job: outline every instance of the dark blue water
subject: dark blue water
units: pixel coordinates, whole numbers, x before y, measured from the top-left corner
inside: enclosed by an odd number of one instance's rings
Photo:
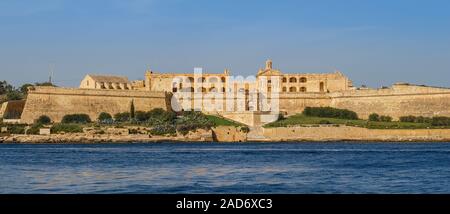
[[[0,144],[0,193],[450,193],[450,143],[410,143],[406,144],[386,143],[284,143],[262,144],[257,143],[237,144],[197,144],[161,143],[159,144],[125,144],[63,145],[24,145]]]

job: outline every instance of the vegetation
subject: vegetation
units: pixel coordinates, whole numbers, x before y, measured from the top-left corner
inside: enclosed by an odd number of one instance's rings
[[[243,127],[246,125],[233,121],[220,117],[211,115],[207,115],[206,118],[210,121],[212,122],[214,127],[221,126],[230,126],[239,127]]]
[[[128,112],[124,112],[122,113],[118,113],[114,115],[114,118],[115,122],[129,122],[131,118],[131,114]]]
[[[43,124],[38,123],[36,124],[35,124],[28,129],[26,133],[26,134],[33,135],[39,135],[40,133],[40,129],[44,127]]]
[[[72,114],[68,115],[65,115],[62,120],[61,123],[78,123],[83,124],[90,123],[91,121],[90,117],[86,114]]]
[[[432,120],[431,124],[434,126],[450,126],[450,117],[433,117]]]
[[[312,117],[336,118],[343,119],[357,120],[358,119],[358,115],[354,112],[346,109],[340,109],[329,107],[306,107],[303,112],[304,115]]]
[[[381,116],[375,113],[371,113],[373,114],[369,115],[369,119],[367,120],[374,122],[392,122],[393,118],[389,116],[381,115]]]
[[[113,121],[111,114],[105,112],[101,112],[98,117],[97,120],[100,123],[104,124],[108,123],[112,123]]]
[[[418,123],[432,123],[433,119],[433,118],[426,117],[420,116],[419,117],[413,116],[409,115],[411,116],[403,116],[399,118],[401,122],[405,122]]]
[[[47,116],[46,115],[42,115],[37,119],[36,123],[39,124],[49,124],[51,123],[51,119]]]
[[[369,115],[369,121],[380,121],[380,116],[378,114],[374,113],[373,113]]]
[[[23,85],[18,88],[16,88],[5,81],[0,81],[0,103],[8,101],[25,99],[28,92],[28,87],[37,86],[56,86],[48,82],[31,84],[28,83]]]
[[[83,128],[80,125],[76,124],[68,124],[60,123],[62,124],[57,124],[53,125],[51,129],[51,133],[79,133],[83,132]]]
[[[344,125],[349,126],[362,127],[372,129],[416,129],[439,128],[443,126],[441,125],[446,123],[438,123],[442,126],[436,126],[429,123],[402,122],[398,121],[387,121],[393,118],[385,118],[386,121],[381,121],[359,120],[351,120],[347,119],[331,118],[313,117],[307,116],[303,114],[298,114],[289,117],[285,119],[279,120],[265,125],[266,128],[277,127],[302,126],[307,126],[325,124]],[[441,122],[446,120],[442,119],[441,118]]]
[[[132,100],[130,107],[130,118],[134,119],[135,117],[135,111],[134,100]]]
[[[7,125],[7,126],[8,131],[6,131],[10,134],[25,134],[25,125],[19,124],[10,124],[12,125]]]

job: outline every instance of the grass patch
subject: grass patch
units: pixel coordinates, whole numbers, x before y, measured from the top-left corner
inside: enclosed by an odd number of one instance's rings
[[[233,121],[220,117],[212,115],[206,115],[207,119],[212,122],[215,127],[220,126],[232,126],[237,127],[244,126],[246,125]]]
[[[59,123],[61,124],[56,124],[52,126],[51,131],[51,133],[82,133],[83,131],[83,127],[78,124],[71,124]]]
[[[294,126],[311,126],[328,124],[339,125],[344,125],[348,126],[361,127],[371,129],[423,129],[450,128],[449,126],[434,126],[430,123],[424,123],[402,122],[395,121],[393,122],[383,122],[363,120],[354,120],[333,118],[315,117],[306,116],[302,114],[298,114],[264,125],[265,128],[285,127]]]

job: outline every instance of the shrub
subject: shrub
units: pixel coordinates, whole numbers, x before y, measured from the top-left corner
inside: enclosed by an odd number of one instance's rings
[[[60,123],[62,124],[57,124],[53,125],[51,129],[51,133],[79,133],[83,132],[83,131],[82,127],[76,124],[68,124]]]
[[[420,116],[418,117],[416,117],[415,122],[418,123],[432,123],[432,118]]]
[[[158,109],[154,109],[148,112],[147,113],[148,121],[147,119],[148,125],[155,125],[167,123],[174,124],[176,119],[176,115],[175,113],[170,111],[166,111],[160,108],[156,108]]]
[[[380,116],[378,114],[374,113],[373,113],[369,115],[369,121],[380,121]]]
[[[63,118],[61,123],[82,123],[80,124],[90,123],[91,121],[90,117],[86,114],[73,114],[69,115],[65,115]]]
[[[23,125],[11,125],[9,126],[8,127],[8,133],[13,134],[25,134],[25,126]]]
[[[411,115],[407,116],[403,116],[399,118],[400,122],[410,122],[412,123],[416,121],[416,117]]]
[[[101,112],[103,113],[100,113],[97,120],[101,123],[107,123],[112,122],[112,118],[111,114],[105,112]]]
[[[250,128],[248,126],[244,126],[240,128],[241,131],[245,133],[249,133],[250,132]]]
[[[319,121],[319,124],[331,124],[331,122],[327,120],[323,120]]]
[[[136,111],[135,113],[135,117],[136,121],[140,122],[144,122],[148,120],[149,119],[149,115],[145,112],[141,111]]]
[[[432,120],[432,126],[450,126],[450,117],[433,117]]]
[[[163,135],[172,134],[170,135],[176,134],[176,129],[174,125],[170,124],[163,124],[161,125],[157,125],[153,127],[150,131],[150,134],[155,135]]]
[[[334,118],[345,119],[355,120],[359,118],[356,112],[345,109],[340,109],[329,107],[306,107],[304,111],[303,110],[303,114],[307,116],[320,117]]]
[[[49,124],[51,123],[51,119],[47,116],[45,115],[43,115],[39,117],[36,122],[39,124]]]
[[[114,115],[114,120],[117,122],[125,122],[130,121],[131,115],[129,112],[125,112],[123,113],[118,113]]]
[[[393,118],[392,117],[383,115],[384,116],[380,116],[379,120],[383,122],[392,122]]]
[[[40,133],[40,129],[44,127],[43,126],[41,123],[37,123],[39,124],[36,124],[32,126],[27,130],[27,134],[32,135],[39,135]]]

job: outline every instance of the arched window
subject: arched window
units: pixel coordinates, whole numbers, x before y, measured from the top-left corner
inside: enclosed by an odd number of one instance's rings
[[[206,88],[202,87],[201,90],[201,92],[206,93],[207,92]]]
[[[298,80],[294,77],[291,77],[289,80],[290,83],[296,83],[297,81]]]
[[[289,92],[297,92],[297,88],[295,87],[290,87],[289,90]]]
[[[194,92],[194,87],[189,87],[189,92]]]
[[[286,83],[287,82],[287,78],[285,77],[283,77],[282,80],[283,83]]]
[[[209,82],[212,83],[217,83],[218,81],[219,80],[215,77],[211,77],[210,79],[209,77]]]
[[[324,82],[320,82],[320,92],[324,92],[325,91],[324,86]]]
[[[282,90],[282,92],[287,92],[287,88],[285,87],[283,87]]]
[[[300,80],[301,83],[306,83],[307,82],[307,78],[305,77],[301,77]]]
[[[221,77],[222,84],[223,83],[227,82],[226,81],[226,78],[225,77]]]
[[[307,91],[306,87],[301,87],[300,90],[300,92],[307,92]]]
[[[209,92],[217,92],[217,89],[214,87],[213,87],[209,89]]]
[[[207,80],[203,77],[199,77],[201,78],[198,78],[197,82],[204,82]]]
[[[225,87],[222,87],[222,92],[226,92],[226,91]]]
[[[186,80],[186,82],[190,83],[194,83],[194,78],[192,77],[188,77]]]

